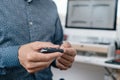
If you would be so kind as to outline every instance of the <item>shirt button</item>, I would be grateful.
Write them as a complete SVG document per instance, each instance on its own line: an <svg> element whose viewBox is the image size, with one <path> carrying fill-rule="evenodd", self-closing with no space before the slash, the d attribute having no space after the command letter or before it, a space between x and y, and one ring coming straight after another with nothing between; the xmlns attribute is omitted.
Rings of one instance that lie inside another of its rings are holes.
<svg viewBox="0 0 120 80"><path fill-rule="evenodd" d="M33 22L29 22L29 25L33 25Z"/></svg>

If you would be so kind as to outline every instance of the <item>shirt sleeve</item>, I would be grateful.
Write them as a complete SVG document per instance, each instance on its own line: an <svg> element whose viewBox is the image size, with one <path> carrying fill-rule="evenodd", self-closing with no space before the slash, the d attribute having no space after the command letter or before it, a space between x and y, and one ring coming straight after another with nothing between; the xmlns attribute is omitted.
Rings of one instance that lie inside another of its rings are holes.
<svg viewBox="0 0 120 80"><path fill-rule="evenodd" d="M18 66L20 65L18 58L18 52L19 46L10 46L12 47L0 48L0 74L5 74L6 73L5 70L6 72L5 68L8 68Z"/></svg>
<svg viewBox="0 0 120 80"><path fill-rule="evenodd" d="M58 45L62 44L63 40L63 31L61 23L59 16L56 22L56 26L54 38L54 44L60 44Z"/></svg>
<svg viewBox="0 0 120 80"><path fill-rule="evenodd" d="M58 17L56 23L56 27L54 39L54 44L56 44L61 45L63 41L63 31L62 27L59 16ZM52 65L52 66L57 68L56 64L56 60L54 60L51 65Z"/></svg>
<svg viewBox="0 0 120 80"><path fill-rule="evenodd" d="M57 11L57 17L55 25L55 31L53 43L56 44L61 45L63 41L63 31L60 19ZM56 60L55 60L50 64L54 67L57 68L56 64ZM56 8L56 12L57 10L57 8L54 2L53 3Z"/></svg>

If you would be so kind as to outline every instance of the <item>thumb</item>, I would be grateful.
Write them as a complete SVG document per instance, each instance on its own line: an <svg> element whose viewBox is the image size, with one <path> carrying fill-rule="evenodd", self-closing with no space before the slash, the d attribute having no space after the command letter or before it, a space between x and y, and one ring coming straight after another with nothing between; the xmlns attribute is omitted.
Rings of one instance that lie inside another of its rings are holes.
<svg viewBox="0 0 120 80"><path fill-rule="evenodd" d="M72 45L68 42L64 42L61 46L61 48L70 48L71 46Z"/></svg>
<svg viewBox="0 0 120 80"><path fill-rule="evenodd" d="M39 50L39 49L48 47L59 48L59 45L55 45L50 42L41 42L35 41L37 42L34 42L30 44L33 49L35 50Z"/></svg>

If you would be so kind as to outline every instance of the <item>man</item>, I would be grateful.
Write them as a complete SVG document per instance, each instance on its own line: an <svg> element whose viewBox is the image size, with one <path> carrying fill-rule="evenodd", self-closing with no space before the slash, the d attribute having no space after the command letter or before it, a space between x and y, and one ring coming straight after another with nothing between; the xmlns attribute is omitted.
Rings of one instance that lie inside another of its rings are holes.
<svg viewBox="0 0 120 80"><path fill-rule="evenodd" d="M58 15L56 7L53 1L51 0L32 0L34 1L28 0L29 1L23 0L0 0L0 80L52 80L52 77L51 66L53 66L61 70L65 70L71 67L75 57L76 53L75 49L73 49L69 43L62 43L63 37L63 33L62 29ZM59 48L63 49L64 53L57 52L45 54L38 52L43 48L47 48L45 47Z"/></svg>

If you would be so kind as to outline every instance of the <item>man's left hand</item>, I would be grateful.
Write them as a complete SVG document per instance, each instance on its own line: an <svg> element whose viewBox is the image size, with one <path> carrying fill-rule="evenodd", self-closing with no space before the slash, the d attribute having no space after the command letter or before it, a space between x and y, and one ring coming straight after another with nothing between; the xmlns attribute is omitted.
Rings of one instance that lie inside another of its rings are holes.
<svg viewBox="0 0 120 80"><path fill-rule="evenodd" d="M61 46L60 48L64 50L64 52L62 56L57 58L56 61L56 66L61 70L66 70L72 66L72 64L74 61L76 54L76 50L73 48L72 47L70 43L66 42L64 42Z"/></svg>

